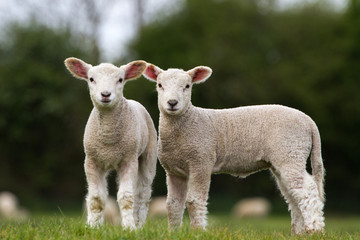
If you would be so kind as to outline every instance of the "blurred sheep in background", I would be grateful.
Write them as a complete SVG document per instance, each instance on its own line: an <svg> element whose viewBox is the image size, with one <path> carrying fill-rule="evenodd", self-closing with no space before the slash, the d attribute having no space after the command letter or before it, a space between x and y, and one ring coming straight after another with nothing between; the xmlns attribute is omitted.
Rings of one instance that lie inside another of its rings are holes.
<svg viewBox="0 0 360 240"><path fill-rule="evenodd" d="M165 217L167 216L166 201L167 197L165 196L157 196L159 197L154 197L151 202L149 208L149 217Z"/></svg>
<svg viewBox="0 0 360 240"><path fill-rule="evenodd" d="M24 208L20 206L19 205L19 201L17 197L12 193L7 191L2 191L4 192L0 192L0 217L7 219L22 220L27 219L29 216L29 212Z"/></svg>
<svg viewBox="0 0 360 240"><path fill-rule="evenodd" d="M271 208L271 204L267 199L259 197L255 198L245 198L237 202L232 209L232 216L235 218L257 218L266 217L269 215Z"/></svg>

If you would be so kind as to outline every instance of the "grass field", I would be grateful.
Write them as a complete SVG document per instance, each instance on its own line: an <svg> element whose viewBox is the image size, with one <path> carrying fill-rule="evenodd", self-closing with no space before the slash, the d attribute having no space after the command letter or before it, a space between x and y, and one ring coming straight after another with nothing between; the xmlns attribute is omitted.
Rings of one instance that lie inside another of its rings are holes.
<svg viewBox="0 0 360 240"><path fill-rule="evenodd" d="M99 239L103 240L138 239L204 239L208 240L217 239L315 239L360 239L360 217L327 217L326 224L326 234L321 234L310 236L305 235L301 236L292 236L290 232L290 218L286 216L274 216L264 219L235 220L230 217L225 215L209 216L209 226L206 231L198 230L193 230L189 228L189 220L185 218L183 227L176 231L167 231L167 219L148 219L144 228L134 231L124 230L118 226L106 225L97 229L91 229L85 226L84 221L84 217L73 217L62 214L58 214L51 216L38 216L22 222L8 221L0 220L0 239L17 239L21 240L34 239L44 239L48 240L57 239Z"/></svg>

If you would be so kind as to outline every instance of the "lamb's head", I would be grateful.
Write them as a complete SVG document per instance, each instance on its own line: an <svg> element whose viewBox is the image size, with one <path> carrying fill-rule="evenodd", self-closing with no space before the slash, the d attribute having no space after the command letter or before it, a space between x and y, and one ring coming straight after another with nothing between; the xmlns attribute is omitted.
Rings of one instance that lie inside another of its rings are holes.
<svg viewBox="0 0 360 240"><path fill-rule="evenodd" d="M212 71L209 67L201 66L196 67L188 71L186 71L179 69L169 69L165 71L154 65L148 64L143 74L147 78L157 83L158 100L158 104L160 111L170 115L180 115L186 111L189 106L191 102L191 95L192 85L206 81L211 75Z"/></svg>
<svg viewBox="0 0 360 240"><path fill-rule="evenodd" d="M146 62L140 60L131 62L125 65L117 67L109 63L103 63L97 66L93 66L79 59L71 57L65 60L65 64L68 70L77 78L82 79L87 81L89 87L90 95L94 105L99 108L111 108L117 105L123 96L123 87L126 82L140 77L146 67Z"/></svg>

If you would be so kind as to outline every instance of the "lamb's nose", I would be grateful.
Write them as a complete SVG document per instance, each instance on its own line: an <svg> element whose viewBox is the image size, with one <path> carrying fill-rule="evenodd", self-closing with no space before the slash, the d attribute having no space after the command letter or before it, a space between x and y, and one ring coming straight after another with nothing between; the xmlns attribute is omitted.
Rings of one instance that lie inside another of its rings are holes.
<svg viewBox="0 0 360 240"><path fill-rule="evenodd" d="M177 105L178 101L173 99L172 99L168 101L168 103L172 108Z"/></svg>
<svg viewBox="0 0 360 240"><path fill-rule="evenodd" d="M112 94L110 92L106 91L105 92L101 92L101 96L104 97L108 97Z"/></svg>

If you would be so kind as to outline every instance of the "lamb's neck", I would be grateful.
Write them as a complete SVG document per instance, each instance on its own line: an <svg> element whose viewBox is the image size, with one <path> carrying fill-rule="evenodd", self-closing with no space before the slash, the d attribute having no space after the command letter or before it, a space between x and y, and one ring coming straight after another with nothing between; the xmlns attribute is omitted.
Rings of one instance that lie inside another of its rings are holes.
<svg viewBox="0 0 360 240"><path fill-rule="evenodd" d="M98 133L103 136L113 136L117 134L118 134L116 129L120 126L122 113L124 110L126 106L126 100L122 99L115 107L107 109L108 108L95 108L95 110L98 126Z"/></svg>
<svg viewBox="0 0 360 240"><path fill-rule="evenodd" d="M179 130L189 121L193 118L196 113L196 110L194 106L190 104L188 108L185 111L185 112L180 115L171 115L165 112L161 111L160 112L159 130L161 135L162 131L166 129L167 132L172 132L178 130Z"/></svg>

